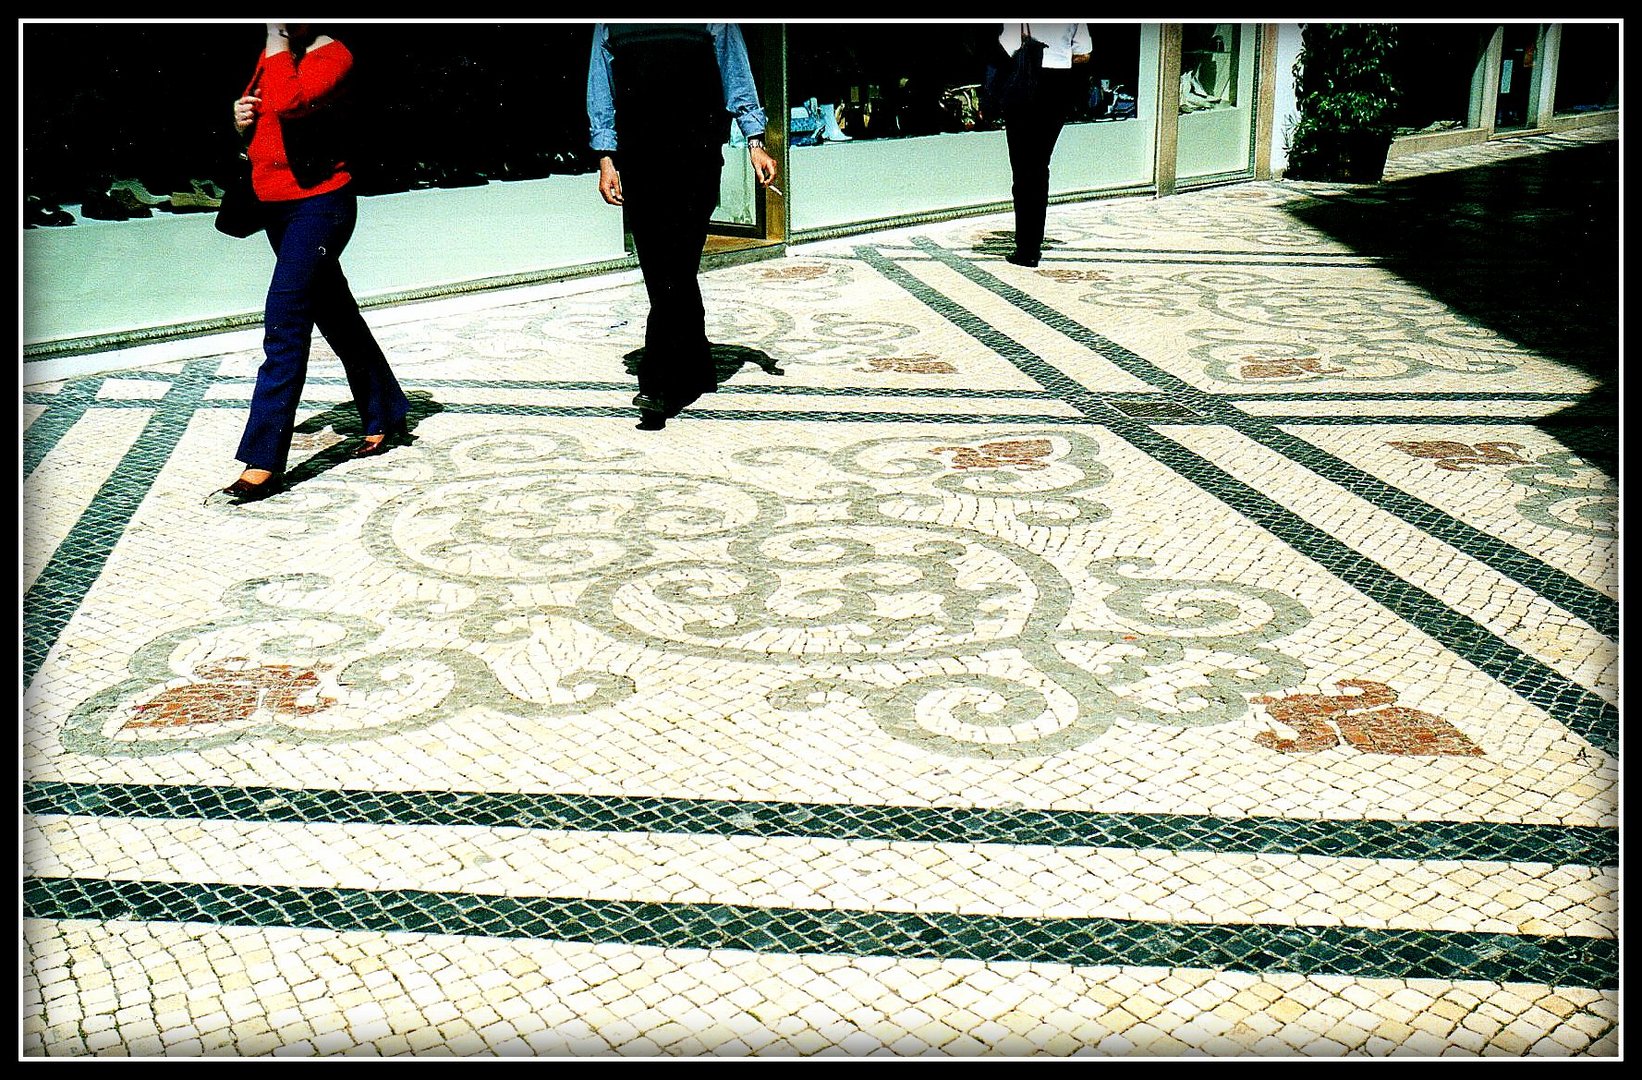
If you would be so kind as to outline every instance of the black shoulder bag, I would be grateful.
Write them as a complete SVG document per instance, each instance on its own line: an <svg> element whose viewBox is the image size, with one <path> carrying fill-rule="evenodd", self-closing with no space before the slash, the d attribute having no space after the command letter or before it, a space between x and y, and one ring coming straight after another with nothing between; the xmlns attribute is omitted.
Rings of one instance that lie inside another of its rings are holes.
<svg viewBox="0 0 1642 1080"><path fill-rule="evenodd" d="M1005 54L1001 46L996 49L997 57L988 64L981 89L981 109L985 118L996 119L1014 108L1031 103L1038 95L1045 43L1030 36L1030 24L1022 24L1020 46L1012 56Z"/></svg>
<svg viewBox="0 0 1642 1080"><path fill-rule="evenodd" d="M224 186L225 192L216 211L215 226L218 231L235 238L248 238L266 227L266 213L263 205L257 196L251 181L251 165L244 144L248 141L241 132L241 144L233 170ZM242 96L250 96L260 80L261 65Z"/></svg>

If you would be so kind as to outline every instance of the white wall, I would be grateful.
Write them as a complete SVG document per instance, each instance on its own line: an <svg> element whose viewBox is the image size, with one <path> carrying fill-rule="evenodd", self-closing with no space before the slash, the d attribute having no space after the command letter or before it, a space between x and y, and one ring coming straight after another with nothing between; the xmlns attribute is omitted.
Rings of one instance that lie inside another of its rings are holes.
<svg viewBox="0 0 1642 1080"><path fill-rule="evenodd" d="M1298 116L1293 68L1301 47L1300 23L1283 23L1278 25L1276 48L1276 70L1273 111L1271 166L1273 176L1281 176L1286 168L1289 139Z"/></svg>

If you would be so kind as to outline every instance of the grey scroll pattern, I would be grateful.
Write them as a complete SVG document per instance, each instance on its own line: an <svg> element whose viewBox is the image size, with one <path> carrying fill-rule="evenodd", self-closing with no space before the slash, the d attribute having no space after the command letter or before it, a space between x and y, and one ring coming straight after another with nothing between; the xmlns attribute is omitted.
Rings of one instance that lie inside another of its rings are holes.
<svg viewBox="0 0 1642 1080"><path fill-rule="evenodd" d="M657 470L652 457L536 432L489 433L430 447L441 481L407 490L372 510L360 534L377 568L400 586L381 618L304 613L300 604L264 602L249 582L235 598L240 624L314 618L334 628L328 641L261 651L339 673L324 688L342 707L422 670L416 708L374 725L320 724L321 712L248 721L230 730L121 742L106 730L125 704L178 675L178 645L213 628L185 628L157 638L132 659L131 677L78 709L72 739L78 748L104 753L201 746L234 738L339 739L425 724L475 705L527 717L616 708L646 687L624 671L560 670L552 702L526 699L499 665L544 634L569 632L645 652L655 673L682 662L764 673L725 690L749 697L752 710L781 724L815 718L875 725L893 738L947 755L1010 758L1050 755L1091 741L1119 720L1176 727L1230 723L1248 716L1251 696L1301 682L1302 667L1281 645L1312 618L1300 601L1267 587L1167 573L1148 557L1075 555L1112 511L1098 496L1113 478L1093 437L1070 429L985 435L964 446L942 438L882 437L833 448L770 446L741 451L714 474ZM412 654L394 649L392 628L407 621L445 626L446 648Z"/></svg>

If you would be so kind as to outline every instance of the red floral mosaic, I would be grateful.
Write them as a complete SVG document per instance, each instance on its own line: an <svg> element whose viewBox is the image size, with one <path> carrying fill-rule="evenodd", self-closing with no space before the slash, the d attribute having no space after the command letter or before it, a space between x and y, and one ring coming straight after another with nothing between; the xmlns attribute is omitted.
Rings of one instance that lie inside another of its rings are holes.
<svg viewBox="0 0 1642 1080"><path fill-rule="evenodd" d="M300 698L316 691L320 682L314 670L282 665L254 665L245 657L234 657L195 669L195 683L167 689L134 707L125 728L157 728L219 723L246 720L260 709L279 715L297 716L314 714L334 704L334 699L317 695L312 704L300 704Z"/></svg>
<svg viewBox="0 0 1642 1080"><path fill-rule="evenodd" d="M828 274L832 268L824 265L808 264L800 264L788 266L764 268L761 275L765 280L782 281L794 281L813 280Z"/></svg>
<svg viewBox="0 0 1642 1080"><path fill-rule="evenodd" d="M1366 680L1345 680L1335 684L1338 689L1357 693L1325 694L1295 694L1284 697L1260 696L1251 701L1265 706L1274 719L1297 734L1292 739L1271 731L1259 732L1254 738L1257 744L1287 753L1306 753L1330 749L1343 744L1366 753L1424 756L1450 755L1481 756L1483 751L1451 724L1434 714L1394 705L1398 694L1385 684Z"/></svg>
<svg viewBox="0 0 1642 1080"><path fill-rule="evenodd" d="M1322 375L1343 373L1346 368L1326 366L1319 357L1310 357L1274 359L1265 359L1250 356L1244 357L1238 373L1244 379L1255 379L1295 378L1310 375Z"/></svg>
<svg viewBox="0 0 1642 1080"><path fill-rule="evenodd" d="M1417 458L1432 459L1436 467L1451 471L1473 471L1477 465L1529 465L1535 463L1510 451L1525 449L1521 444L1509 442L1484 442L1473 445L1451 440L1429 440L1425 441L1391 441L1385 444Z"/></svg>
<svg viewBox="0 0 1642 1080"><path fill-rule="evenodd" d="M990 442L977 447L947 446L932 448L931 453L954 453L951 464L954 469L968 469L979 468L992 469L1013 466L1025 470L1046 469L1047 463L1041 460L1049 455L1053 445L1046 439L1023 440Z"/></svg>
<svg viewBox="0 0 1642 1080"><path fill-rule="evenodd" d="M855 370L867 372L892 372L918 374L954 374L959 370L951 363L941 360L933 354L922 353L907 357L876 357L867 359L864 366Z"/></svg>

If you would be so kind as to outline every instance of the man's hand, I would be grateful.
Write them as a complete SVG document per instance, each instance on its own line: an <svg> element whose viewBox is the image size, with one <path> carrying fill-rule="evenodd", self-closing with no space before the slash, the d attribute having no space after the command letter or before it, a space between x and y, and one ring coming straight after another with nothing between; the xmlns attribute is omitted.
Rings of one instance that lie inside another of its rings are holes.
<svg viewBox="0 0 1642 1080"><path fill-rule="evenodd" d="M750 155L750 161L757 179L761 186L769 186L776 178L778 169L775 160L761 147L751 147L749 151Z"/></svg>
<svg viewBox="0 0 1642 1080"><path fill-rule="evenodd" d="M615 206L624 205L619 174L610 156L600 157L599 168L598 190L606 203Z"/></svg>

